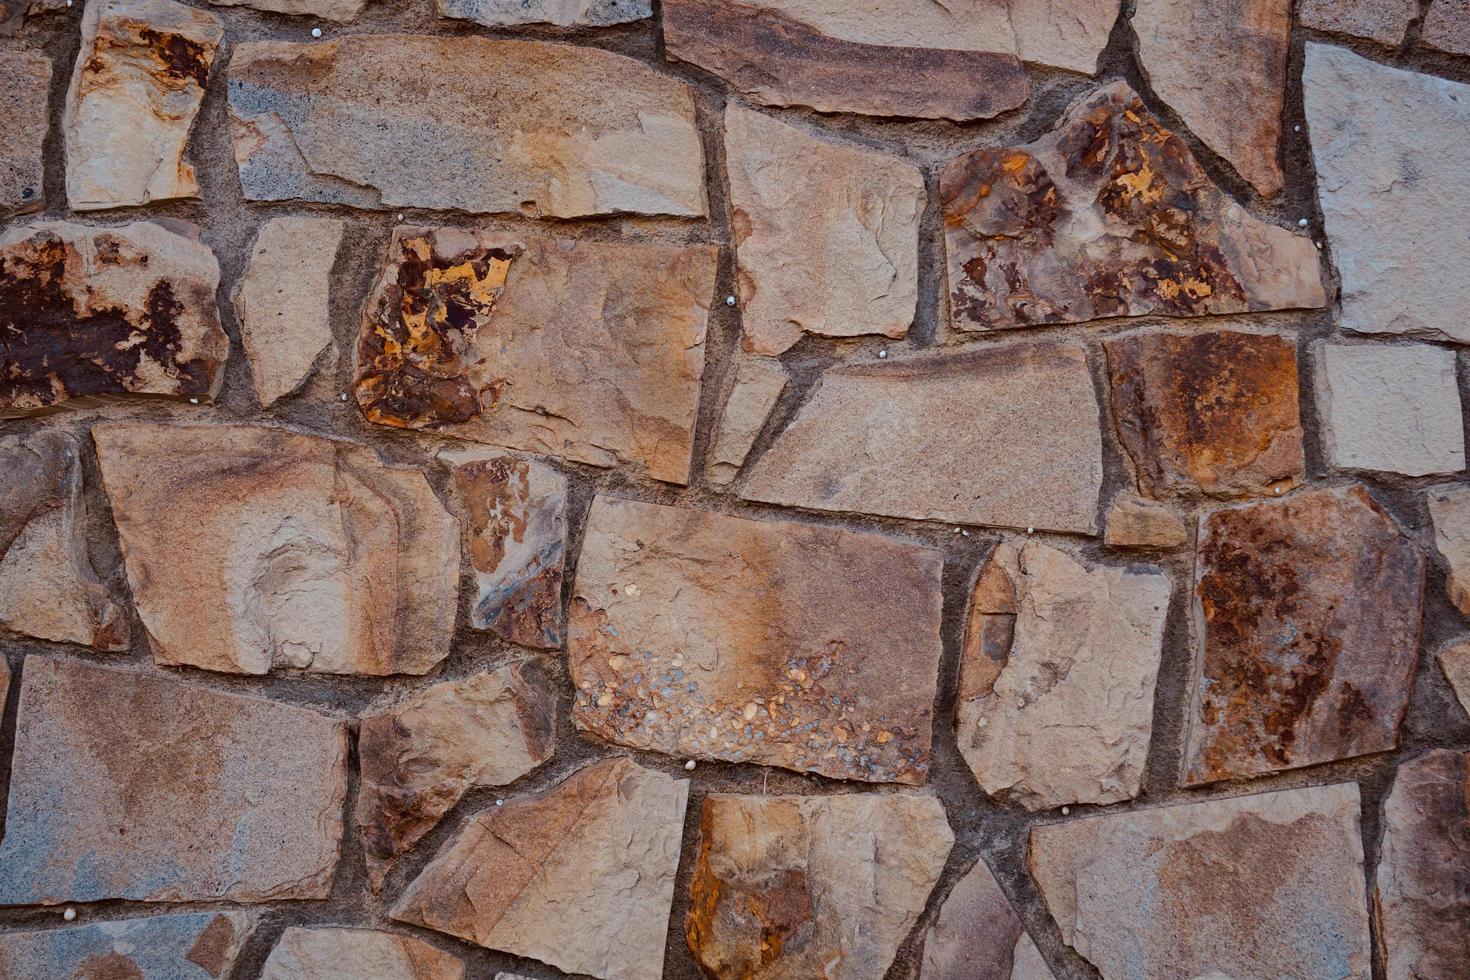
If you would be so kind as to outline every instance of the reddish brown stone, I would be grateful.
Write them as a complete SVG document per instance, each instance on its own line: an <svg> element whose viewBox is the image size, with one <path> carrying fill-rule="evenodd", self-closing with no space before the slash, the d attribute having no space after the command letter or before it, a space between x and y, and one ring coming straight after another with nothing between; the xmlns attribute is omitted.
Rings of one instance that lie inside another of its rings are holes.
<svg viewBox="0 0 1470 980"><path fill-rule="evenodd" d="M1041 958L1018 916L982 858L959 881L945 898L932 922L924 942L921 978L927 980L1051 980L1052 975Z"/></svg>
<svg viewBox="0 0 1470 980"><path fill-rule="evenodd" d="M1461 55L1470 55L1470 0L1433 0L1426 17L1420 37L1421 43L1430 48Z"/></svg>

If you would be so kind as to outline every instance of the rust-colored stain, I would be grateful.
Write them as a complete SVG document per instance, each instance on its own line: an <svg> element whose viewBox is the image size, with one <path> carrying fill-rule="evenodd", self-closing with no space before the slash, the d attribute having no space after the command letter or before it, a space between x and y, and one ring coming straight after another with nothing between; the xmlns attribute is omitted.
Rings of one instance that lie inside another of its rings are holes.
<svg viewBox="0 0 1470 980"><path fill-rule="evenodd" d="M78 966L72 980L146 980L145 975L139 966L131 957L116 951L109 951L108 953L88 956Z"/></svg>
<svg viewBox="0 0 1470 980"><path fill-rule="evenodd" d="M223 976L226 970L233 962L233 956L237 943L234 924L223 915L217 915L200 934L186 955L187 960L197 965L209 975L218 978Z"/></svg>
<svg viewBox="0 0 1470 980"><path fill-rule="evenodd" d="M165 90L177 91L192 87L202 93L206 85L217 45L171 31L161 30L145 22L123 17L109 19L94 41L91 55L84 64L79 89L81 95L114 83L119 74L140 68Z"/></svg>

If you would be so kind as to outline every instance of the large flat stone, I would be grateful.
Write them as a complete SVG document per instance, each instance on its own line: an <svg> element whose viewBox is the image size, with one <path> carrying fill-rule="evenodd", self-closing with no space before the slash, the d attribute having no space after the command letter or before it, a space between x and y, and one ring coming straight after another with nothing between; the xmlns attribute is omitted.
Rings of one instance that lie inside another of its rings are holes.
<svg viewBox="0 0 1470 980"><path fill-rule="evenodd" d="M1145 315L1184 317L1325 306L1318 253L1309 239L1256 218L1216 187L1180 137L1166 129L1125 82L1118 81L1079 98L1053 131L1024 146L977 149L947 164L940 179L952 323L959 329L978 331Z"/></svg>
<svg viewBox="0 0 1470 980"><path fill-rule="evenodd" d="M1389 47L1396 47L1402 43L1412 22L1417 19L1420 11L1420 0L1300 0L1297 13L1299 21L1303 26L1322 31L1366 38Z"/></svg>
<svg viewBox="0 0 1470 980"><path fill-rule="evenodd" d="M418 470L387 466L367 447L277 429L230 425L198 426L112 422L93 427L104 486L110 500L133 597L156 663L260 675L280 666L320 672L366 674L425 673L448 654L456 616L459 555L458 529Z"/></svg>
<svg viewBox="0 0 1470 980"><path fill-rule="evenodd" d="M710 452L709 477L712 483L723 487L734 480L789 381L789 376L778 361L752 355L736 356L733 363L734 378L723 408Z"/></svg>
<svg viewBox="0 0 1470 980"><path fill-rule="evenodd" d="M564 27L579 26L602 27L633 22L652 16L651 0L437 0L440 16L473 21L486 26L509 26L537 23L547 23Z"/></svg>
<svg viewBox="0 0 1470 980"><path fill-rule="evenodd" d="M935 915L924 940L921 980L1051 980L1052 975L995 878L982 857L954 886Z"/></svg>
<svg viewBox="0 0 1470 980"><path fill-rule="evenodd" d="M356 20L368 0L208 0L216 6L243 6L266 12L298 16L309 16L339 23L346 23Z"/></svg>
<svg viewBox="0 0 1470 980"><path fill-rule="evenodd" d="M913 356L837 367L827 371L791 423L752 467L741 494L747 499L783 505L958 523L1095 533L1102 472L1100 412L1083 348L1053 342Z"/></svg>
<svg viewBox="0 0 1470 980"><path fill-rule="evenodd" d="M1424 557L1377 501L1359 485L1340 489L1303 490L1281 499L1219 510L1201 519L1196 569L1195 690L1185 758L1185 785L1259 775L1393 749L1414 676L1423 600Z"/></svg>
<svg viewBox="0 0 1470 980"><path fill-rule="evenodd" d="M1420 35L1420 43L1429 48L1460 55L1470 55L1470 0L1434 0L1427 13Z"/></svg>
<svg viewBox="0 0 1470 980"><path fill-rule="evenodd" d="M337 980L350 977L356 980L462 980L465 970L464 961L417 938L390 932L355 928L292 927L286 929L268 957L259 980Z"/></svg>
<svg viewBox="0 0 1470 980"><path fill-rule="evenodd" d="M315 43L249 42L237 45L231 61L229 103L232 142L247 200L301 199L369 208L421 207L483 213L524 212L562 218L622 212L697 217L705 215L704 164L689 87L630 58L588 46L468 37L357 34Z"/></svg>
<svg viewBox="0 0 1470 980"><path fill-rule="evenodd" d="M44 171L43 148L48 126L48 101L52 70L51 60L40 53L4 49L0 54L0 117L7 121L0 135L0 215L39 210L44 204Z"/></svg>
<svg viewBox="0 0 1470 980"><path fill-rule="evenodd" d="M1470 715L1470 637L1465 637L1451 642L1441 649L1437 656L1438 662L1462 708Z"/></svg>
<svg viewBox="0 0 1470 980"><path fill-rule="evenodd" d="M627 463L643 467L654 479L683 484L688 479L703 369L706 326L715 283L717 251L714 247L603 243L513 236L464 228L397 228L385 267L362 321L357 349L355 395L368 421L399 428L435 428L448 435L605 466Z"/></svg>
<svg viewBox="0 0 1470 980"><path fill-rule="evenodd" d="M1446 591L1452 603L1466 616L1470 616L1470 487L1454 484L1432 489L1426 493L1427 504L1433 525L1435 546L1447 566Z"/></svg>
<svg viewBox="0 0 1470 980"><path fill-rule="evenodd" d="M0 846L0 905L51 904L119 899L156 902L218 901L247 902L327 898L337 860L346 787L347 733L343 722L313 710L188 684L150 669L105 669L56 656L28 656L22 677L5 838Z"/></svg>
<svg viewBox="0 0 1470 980"><path fill-rule="evenodd" d="M146 980L153 977L168 980L221 980L230 975L252 925L250 916L241 912L172 915L101 921L91 924L36 931L13 931L0 935L0 975L10 980Z"/></svg>

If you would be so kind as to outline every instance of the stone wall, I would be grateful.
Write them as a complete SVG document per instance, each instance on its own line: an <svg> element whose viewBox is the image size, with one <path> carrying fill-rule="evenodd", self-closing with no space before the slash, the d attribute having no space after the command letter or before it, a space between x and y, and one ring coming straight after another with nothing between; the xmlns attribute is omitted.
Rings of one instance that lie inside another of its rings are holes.
<svg viewBox="0 0 1470 980"><path fill-rule="evenodd" d="M1470 540L1461 347L1470 337L1470 8L1454 0L967 0L930 4L809 0L219 0L0 0L0 786L0 976L17 978L902 977L1466 977L1470 931Z"/></svg>

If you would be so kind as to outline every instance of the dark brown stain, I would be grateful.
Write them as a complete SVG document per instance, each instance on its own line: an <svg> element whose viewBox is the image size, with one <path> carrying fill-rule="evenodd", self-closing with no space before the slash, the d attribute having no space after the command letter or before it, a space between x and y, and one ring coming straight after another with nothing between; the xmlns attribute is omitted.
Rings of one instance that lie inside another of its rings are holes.
<svg viewBox="0 0 1470 980"><path fill-rule="evenodd" d="M129 957L115 951L110 951L105 954L88 956L79 965L69 980L146 980L145 975L137 964Z"/></svg>
<svg viewBox="0 0 1470 980"><path fill-rule="evenodd" d="M204 44L175 33L160 32L148 27L139 30L139 38L154 54L159 61L166 76L179 81L192 80L201 90L206 87L215 46Z"/></svg>
<svg viewBox="0 0 1470 980"><path fill-rule="evenodd" d="M188 961L196 964L208 974L217 978L222 977L231 960L236 943L235 927L229 919L222 915L216 915L200 934L186 955Z"/></svg>

